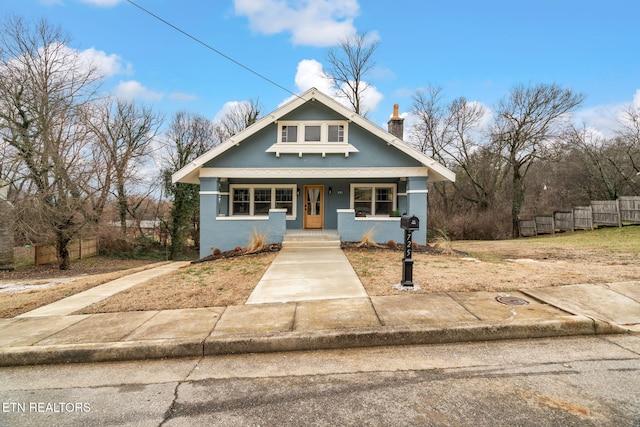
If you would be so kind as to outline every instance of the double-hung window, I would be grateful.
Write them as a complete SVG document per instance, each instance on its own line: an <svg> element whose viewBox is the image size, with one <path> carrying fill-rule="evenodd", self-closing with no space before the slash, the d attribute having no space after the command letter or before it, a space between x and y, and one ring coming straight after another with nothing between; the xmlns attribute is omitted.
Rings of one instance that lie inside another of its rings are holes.
<svg viewBox="0 0 640 427"><path fill-rule="evenodd" d="M329 124L328 127L328 142L332 142L334 143L341 142L345 142L345 125L333 125Z"/></svg>
<svg viewBox="0 0 640 427"><path fill-rule="evenodd" d="M368 215L389 216L396 208L396 184L351 184L351 208L355 210L358 215Z"/></svg>
<svg viewBox="0 0 640 427"><path fill-rule="evenodd" d="M231 200L230 213L233 216L268 216L270 209L286 209L286 215L288 219L295 219L295 185L230 185Z"/></svg>
<svg viewBox="0 0 640 427"><path fill-rule="evenodd" d="M281 128L281 133L280 131L281 138L281 142L289 143L293 143L297 142L297 134L298 126L294 125L283 125Z"/></svg>

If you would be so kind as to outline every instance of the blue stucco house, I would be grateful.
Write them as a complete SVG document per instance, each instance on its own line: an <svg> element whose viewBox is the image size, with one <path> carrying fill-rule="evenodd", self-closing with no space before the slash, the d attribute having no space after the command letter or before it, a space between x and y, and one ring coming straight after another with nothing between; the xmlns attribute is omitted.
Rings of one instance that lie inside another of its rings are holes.
<svg viewBox="0 0 640 427"><path fill-rule="evenodd" d="M316 89L310 89L259 120L248 128L207 152L173 175L173 182L200 184L200 256L208 256L216 247L223 251L248 245L254 230L267 236L270 243L281 243L287 230L306 229L336 230L342 241L359 241L366 232L372 231L376 242L402 241L400 218L392 216L394 211L416 215L420 219L421 229L413 234L413 240L420 244L426 244L427 202L427 182L454 181L455 173L402 141L403 119L398 117L396 105L387 132Z"/></svg>

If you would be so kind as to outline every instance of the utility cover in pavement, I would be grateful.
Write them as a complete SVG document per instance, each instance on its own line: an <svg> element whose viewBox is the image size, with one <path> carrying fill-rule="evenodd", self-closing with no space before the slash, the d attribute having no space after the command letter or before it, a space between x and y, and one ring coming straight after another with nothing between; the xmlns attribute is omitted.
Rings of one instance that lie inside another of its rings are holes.
<svg viewBox="0 0 640 427"><path fill-rule="evenodd" d="M499 297L494 298L499 302L506 305L512 305L516 306L525 305L529 304L529 302L521 298L510 296L497 296Z"/></svg>

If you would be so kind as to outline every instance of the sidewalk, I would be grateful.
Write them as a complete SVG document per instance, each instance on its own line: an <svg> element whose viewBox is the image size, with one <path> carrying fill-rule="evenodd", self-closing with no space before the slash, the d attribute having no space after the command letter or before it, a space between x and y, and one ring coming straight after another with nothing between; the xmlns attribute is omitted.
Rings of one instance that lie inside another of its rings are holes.
<svg viewBox="0 0 640 427"><path fill-rule="evenodd" d="M388 345L400 345L531 338L640 332L640 281L605 284L575 285L507 293L479 292L460 292L369 297L365 294L343 296L335 293L312 296L300 294L299 290L334 284L338 279L332 278L324 260L338 253L345 257L339 249L319 248L315 255L308 252L303 255L292 248L280 253L263 279L263 290L256 286L257 293L252 303L241 306L85 315L68 315L71 306L55 312L42 309L11 319L0 319L0 366L56 363L109 361L172 357L197 357L220 354L328 349ZM291 296L274 296L273 284L280 282L284 285L287 280ZM129 280L114 287L113 282L94 288L96 294L105 295L103 291L116 292ZM180 268L179 263L148 270L148 274L164 274L167 268ZM339 257L331 261L333 268L345 268L342 274L351 275ZM291 270L294 259L298 273L287 275L281 273ZM74 312L84 303L77 298ZM271 295L276 301L268 301L263 295ZM359 282L350 284L357 290ZM496 301L500 296L505 303Z"/></svg>

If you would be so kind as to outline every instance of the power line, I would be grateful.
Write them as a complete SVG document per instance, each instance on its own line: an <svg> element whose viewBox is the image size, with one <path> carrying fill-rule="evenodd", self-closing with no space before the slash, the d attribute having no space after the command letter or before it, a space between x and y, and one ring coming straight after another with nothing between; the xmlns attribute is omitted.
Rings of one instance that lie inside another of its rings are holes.
<svg viewBox="0 0 640 427"><path fill-rule="evenodd" d="M291 94L296 97L300 96L285 87L247 66L220 51L216 49L207 43L176 26L150 11L137 4L131 0L125 0L130 4L136 7L142 11L189 38L210 50L228 60L239 66L262 79L279 88Z"/></svg>

